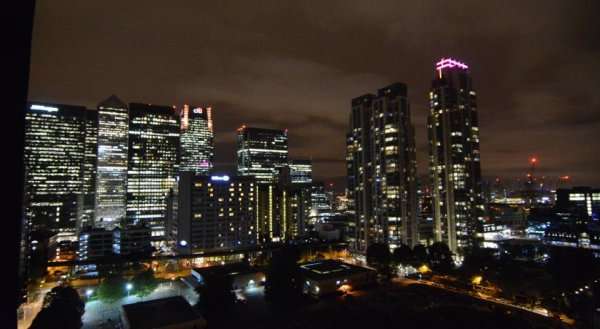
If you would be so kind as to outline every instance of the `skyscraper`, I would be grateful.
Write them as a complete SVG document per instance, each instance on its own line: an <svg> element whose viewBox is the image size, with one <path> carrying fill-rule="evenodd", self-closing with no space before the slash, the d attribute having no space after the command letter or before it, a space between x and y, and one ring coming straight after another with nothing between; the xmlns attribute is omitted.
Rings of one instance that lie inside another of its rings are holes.
<svg viewBox="0 0 600 329"><path fill-rule="evenodd" d="M290 179L292 184L312 183L312 165L311 160L291 160L289 163L290 175Z"/></svg>
<svg viewBox="0 0 600 329"><path fill-rule="evenodd" d="M126 212L126 195L128 144L128 130L129 124L128 109L126 105L114 95L113 95L98 105L98 126L97 149L96 196L95 219L94 225L98 227L111 228L118 224L120 220L125 218Z"/></svg>
<svg viewBox="0 0 600 329"><path fill-rule="evenodd" d="M366 251L367 246L374 237L370 228L373 222L371 215L372 211L372 202L371 198L372 192L371 131L371 123L372 103L375 96L371 93L352 99L352 111L350 117L350 128L347 137L347 151L346 155L347 167L347 182L349 197L354 213L356 223L355 230L355 244L354 248L359 251Z"/></svg>
<svg viewBox="0 0 600 329"><path fill-rule="evenodd" d="M179 170L192 172L199 174L207 175L213 166L214 158L213 126L212 119L212 111L211 107L201 108L203 107L191 107L188 105L184 105L180 112L181 122L181 130L180 145L181 157Z"/></svg>
<svg viewBox="0 0 600 329"><path fill-rule="evenodd" d="M26 109L25 120L25 148L24 152L25 162L25 219L30 231L47 230L55 232L69 231L75 234L78 200L83 188L82 173L82 165L84 161L85 129L85 107L79 106L39 103L30 103Z"/></svg>
<svg viewBox="0 0 600 329"><path fill-rule="evenodd" d="M484 209L481 188L480 150L479 143L479 128L475 93L467 65L449 58L437 62L429 96L430 110L428 121L430 155L430 173L432 188L434 223L434 240L446 242L452 252L461 252L464 248L473 244Z"/></svg>
<svg viewBox="0 0 600 329"><path fill-rule="evenodd" d="M373 242L387 242L392 249L406 243L411 246L417 244L416 191L416 164L414 130L411 119L406 85L398 82L384 88L379 89L377 95L368 94L352 100L352 110L350 118L350 130L347 136L347 151L348 187L355 210L356 224L356 249L363 251Z"/></svg>
<svg viewBox="0 0 600 329"><path fill-rule="evenodd" d="M155 241L161 241L165 235L165 225L168 193L174 186L178 169L180 134L180 119L173 107L130 103L129 108L129 144L127 186L127 201L126 216L128 224L147 224L152 230L152 236Z"/></svg>
<svg viewBox="0 0 600 329"><path fill-rule="evenodd" d="M255 176L258 184L269 183L273 183L277 181L278 173L280 168L288 165L288 141L287 130L280 130L246 127L245 125L238 129L237 142L237 171L239 175L246 176Z"/></svg>
<svg viewBox="0 0 600 329"><path fill-rule="evenodd" d="M95 110L87 110L85 113L85 131L84 156L82 174L82 191L79 202L78 229L93 223L95 206L96 185L97 171L97 151L98 129L98 112Z"/></svg>

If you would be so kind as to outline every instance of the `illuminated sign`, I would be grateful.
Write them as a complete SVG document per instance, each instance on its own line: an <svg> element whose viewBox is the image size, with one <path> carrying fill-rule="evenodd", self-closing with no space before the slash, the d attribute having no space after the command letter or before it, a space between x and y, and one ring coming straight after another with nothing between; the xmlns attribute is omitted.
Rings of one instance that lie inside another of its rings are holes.
<svg viewBox="0 0 600 329"><path fill-rule="evenodd" d="M201 114L203 113L203 109L201 108L194 108L193 111L193 113L197 114Z"/></svg>
<svg viewBox="0 0 600 329"><path fill-rule="evenodd" d="M224 176L211 176L211 180L214 181L229 181L230 179L230 177L226 175L222 175Z"/></svg>
<svg viewBox="0 0 600 329"><path fill-rule="evenodd" d="M41 105L31 105L30 109L33 110L45 111L50 112L57 112L59 108L47 106Z"/></svg>

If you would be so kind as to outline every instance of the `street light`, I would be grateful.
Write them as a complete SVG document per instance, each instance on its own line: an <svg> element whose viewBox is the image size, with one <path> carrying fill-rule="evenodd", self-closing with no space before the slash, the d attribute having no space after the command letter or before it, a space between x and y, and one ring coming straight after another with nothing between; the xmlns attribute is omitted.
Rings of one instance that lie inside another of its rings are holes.
<svg viewBox="0 0 600 329"><path fill-rule="evenodd" d="M129 294L133 287L133 284L131 283L127 283L126 286L126 288L128 296L129 296Z"/></svg>
<svg viewBox="0 0 600 329"><path fill-rule="evenodd" d="M93 293L93 289L87 289L85 295L86 293L86 298L87 296L88 300Z"/></svg>

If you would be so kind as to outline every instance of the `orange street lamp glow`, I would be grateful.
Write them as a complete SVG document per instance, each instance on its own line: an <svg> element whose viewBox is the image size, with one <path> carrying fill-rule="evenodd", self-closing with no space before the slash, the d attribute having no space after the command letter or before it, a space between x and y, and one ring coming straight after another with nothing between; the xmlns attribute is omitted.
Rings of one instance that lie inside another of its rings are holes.
<svg viewBox="0 0 600 329"><path fill-rule="evenodd" d="M422 274L426 273L431 271L429 267L428 266L424 264L425 265L420 266L418 269L418 271Z"/></svg>

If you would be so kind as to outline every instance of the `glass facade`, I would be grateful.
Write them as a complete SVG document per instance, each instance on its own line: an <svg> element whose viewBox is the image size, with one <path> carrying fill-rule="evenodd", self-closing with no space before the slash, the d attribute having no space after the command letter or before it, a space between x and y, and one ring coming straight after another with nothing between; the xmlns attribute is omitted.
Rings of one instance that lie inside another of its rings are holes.
<svg viewBox="0 0 600 329"><path fill-rule="evenodd" d="M94 226L108 228L112 228L119 224L121 220L125 218L126 210L126 193L129 119L127 106L114 95L98 105L98 127L97 150L97 167L95 221Z"/></svg>
<svg viewBox="0 0 600 329"><path fill-rule="evenodd" d="M25 120L25 148L24 153L25 175L25 221L29 231L43 230L58 231L74 231L77 223L78 200L82 192L84 185L82 177L82 166L84 162L85 142L85 107L53 104L30 103L26 109Z"/></svg>
<svg viewBox="0 0 600 329"><path fill-rule="evenodd" d="M290 172L290 179L292 184L298 183L302 184L303 183L312 183L312 164L310 160L291 160L289 164Z"/></svg>
<svg viewBox="0 0 600 329"><path fill-rule="evenodd" d="M180 171L189 171L198 174L207 175L213 167L214 157L214 142L212 116L212 107L191 107L185 104L180 112L181 122L181 129L180 148L181 152Z"/></svg>
<svg viewBox="0 0 600 329"><path fill-rule="evenodd" d="M83 169L82 177L83 181L82 192L79 203L78 225L78 230L86 226L93 225L95 205L97 166L97 150L98 128L98 112L95 110L87 110L85 114L85 133Z"/></svg>
<svg viewBox="0 0 600 329"><path fill-rule="evenodd" d="M167 210L167 198L170 190L174 187L178 168L180 133L180 119L173 107L131 103L129 107L129 144L127 186L127 206L126 211L128 224L146 224L152 229L152 236L155 241L164 240Z"/></svg>
<svg viewBox="0 0 600 329"><path fill-rule="evenodd" d="M277 181L279 169L288 165L288 141L287 130L278 130L246 127L245 125L238 129L237 144L237 169L238 175L247 176L255 176L258 184L273 183Z"/></svg>

